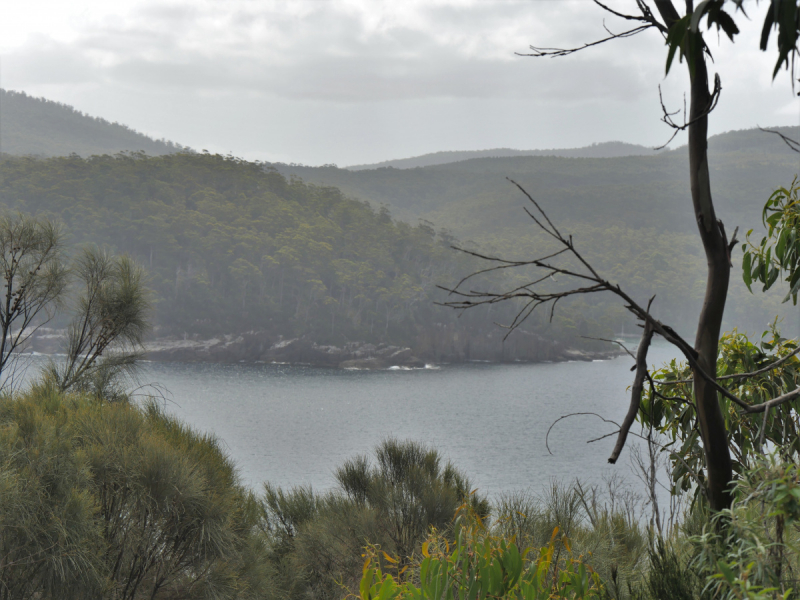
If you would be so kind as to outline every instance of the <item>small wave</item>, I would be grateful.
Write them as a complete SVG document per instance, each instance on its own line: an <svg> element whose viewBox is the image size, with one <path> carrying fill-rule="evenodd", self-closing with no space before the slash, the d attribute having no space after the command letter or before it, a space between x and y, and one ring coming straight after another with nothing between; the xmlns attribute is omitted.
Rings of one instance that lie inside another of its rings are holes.
<svg viewBox="0 0 800 600"><path fill-rule="evenodd" d="M441 370L441 367L433 364L428 364L426 363L424 367L425 370Z"/></svg>
<svg viewBox="0 0 800 600"><path fill-rule="evenodd" d="M387 370L396 371L409 371L414 370L410 367L400 366L391 366L387 368Z"/></svg>

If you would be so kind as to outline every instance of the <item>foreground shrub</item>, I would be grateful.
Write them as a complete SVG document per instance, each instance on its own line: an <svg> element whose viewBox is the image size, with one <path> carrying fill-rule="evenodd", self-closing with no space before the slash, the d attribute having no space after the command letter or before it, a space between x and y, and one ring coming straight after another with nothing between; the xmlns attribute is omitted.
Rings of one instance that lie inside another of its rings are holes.
<svg viewBox="0 0 800 600"><path fill-rule="evenodd" d="M438 600L442 598L468 598L478 600L497 598L512 600L543 600L554 598L576 600L605 598L604 589L599 577L586 563L573 555L568 538L554 529L548 544L535 552L530 549L520 550L515 541L493 536L484 526L481 519L464 507L455 529L455 543L451 545L447 539L435 533L422 545L423 560L410 568L397 568L399 561L383 552L383 563L396 568L396 575L384 574L379 554L375 548L368 549L367 559L364 564L359 593L361 600Z"/></svg>
<svg viewBox="0 0 800 600"><path fill-rule="evenodd" d="M232 465L213 437L196 433L151 405L142 410L125 403L102 403L93 398L59 393L55 387L40 386L24 396L0 400L0 541L0 599L99 598L130 600L141 598L262 598L273 589L264 539L256 533L260 515L255 498L240 485Z"/></svg>
<svg viewBox="0 0 800 600"><path fill-rule="evenodd" d="M396 556L405 565L412 561L432 527L446 532L451 527L457 509L466 501L480 514L489 513L488 501L471 492L468 478L450 463L445 463L437 451L418 443L388 439L376 448L373 462L366 455L349 460L335 473L339 488L325 494L315 494L310 488L298 487L287 492L269 485L265 487L264 512L272 547L272 560L281 576L283 593L290 598L310 597L323 600L343 597L349 589L356 589L361 576L364 547L369 544L377 545Z"/></svg>

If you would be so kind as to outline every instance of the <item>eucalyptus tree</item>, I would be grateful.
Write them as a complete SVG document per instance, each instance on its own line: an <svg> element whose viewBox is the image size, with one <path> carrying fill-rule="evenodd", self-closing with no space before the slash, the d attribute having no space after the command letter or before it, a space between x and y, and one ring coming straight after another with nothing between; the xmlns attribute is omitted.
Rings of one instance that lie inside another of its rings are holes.
<svg viewBox="0 0 800 600"><path fill-rule="evenodd" d="M676 132L688 130L689 178L693 213L708 265L704 300L697 322L696 336L692 345L669 326L652 316L649 303L637 302L617 285L600 275L576 248L571 236L565 235L552 223L536 201L521 188L533 205L530 215L538 226L555 240L557 248L552 254L531 260L511 261L470 252L493 263L482 272L499 269L536 267L545 273L512 290L493 292L462 287L470 275L449 291L459 298L445 303L458 309L510 300L522 300L522 308L509 326L512 331L538 307L549 307L551 316L557 302L570 296L608 292L616 294L643 324L642 338L636 357L635 374L629 409L622 423L609 462L616 462L624 446L631 427L642 406L642 397L646 384L650 383L654 395L659 394L647 369L647 352L653 335L658 334L678 348L690 365L693 394L680 400L692 408L692 430L698 430L702 446L704 474L703 486L712 509L717 511L730 507L731 485L734 475L730 446L730 433L720 399L743 414L762 414L800 398L799 387L752 404L717 382L717 365L722 318L727 298L732 264L731 253L737 242L736 231L729 237L715 209L709 172L707 146L709 116L719 102L722 86L719 75L713 75L713 85L709 72L710 51L704 36L714 30L725 34L732 42L740 31L735 19L745 15L744 0L686 0L679 9L672 0L633 0L634 13L621 12L594 0L599 9L635 25L629 29L574 48L543 48L532 46L528 57L563 57L601 44L651 31L657 32L666 44L666 70L668 74L676 59L686 64L689 84L689 113L680 120L662 104L663 121ZM784 68L790 70L793 77L800 26L800 9L795 0L770 0L763 23L760 48L766 51L772 32L777 31L778 58L773 71L773 78ZM553 275L561 275L559 287L553 287ZM751 375L745 372L737 374L734 383ZM564 288L564 278L574 284Z"/></svg>

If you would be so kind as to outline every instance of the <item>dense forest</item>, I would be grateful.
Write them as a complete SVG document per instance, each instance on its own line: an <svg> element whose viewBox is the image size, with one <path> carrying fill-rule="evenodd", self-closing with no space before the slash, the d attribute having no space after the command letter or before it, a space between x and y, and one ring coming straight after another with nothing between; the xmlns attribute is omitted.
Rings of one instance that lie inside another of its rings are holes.
<svg viewBox="0 0 800 600"><path fill-rule="evenodd" d="M355 341L411 346L424 357L497 359L503 357L502 333L492 322L512 318L508 310L460 315L433 303L445 296L435 285L448 285L479 266L474 258L452 251L453 237L424 223L414 226L393 220L388 212L348 198L335 188L308 185L260 165L217 155L183 153L150 158L141 153L83 159L77 156L46 159L4 156L0 162L0 203L10 209L48 217L64 224L71 245L97 244L134 257L147 268L155 297L154 320L158 335L202 338L256 331L263 333L263 343L306 335L318 343L340 346ZM588 306L569 308L552 323L540 320L514 338L533 340L516 351L513 340L506 345L507 358L552 358L560 343L586 346L577 335L611 331L609 327L594 324L607 320Z"/></svg>
<svg viewBox="0 0 800 600"><path fill-rule="evenodd" d="M123 151L143 151L151 155L159 155L188 150L181 146L165 140L155 140L124 125L87 115L67 105L42 98L33 97L21 92L0 89L0 152L19 155L61 156L73 153L86 157L93 155L112 154Z"/></svg>
<svg viewBox="0 0 800 600"><path fill-rule="evenodd" d="M703 294L704 261L688 211L689 191L683 179L685 148L657 153L639 146L614 142L568 150L447 152L347 169L249 163L229 157L173 153L181 146L152 140L121 125L86 116L68 106L3 90L0 97L0 134L5 155L0 166L0 200L7 208L47 215L65 224L73 245L92 243L132 254L148 268L155 293L156 335L203 338L246 332L264 332L268 340L304 336L320 344L345 345L354 341L412 346L426 357L520 357L513 344L502 345L503 331L493 324L514 318L512 309L490 315L457 315L432 304L445 296L436 285L450 286L483 264L451 250L452 244L511 259L527 259L550 252L550 241L535 231L523 211L525 199L506 178L514 179L531 192L597 267L639 299L656 294L656 315L690 334ZM760 207L774 188L789 184L798 170L798 158L775 136L751 129L719 135L709 140L719 213L729 228L760 229ZM611 298L562 305L551 325L544 319L531 323L531 333L586 348L586 331L631 332L634 324ZM759 331L778 314L785 318L784 331L794 335L799 325L779 294L751 295L736 276L726 314L726 327ZM26 153L39 154L39 159L8 156ZM44 155L83 154L45 160ZM107 154L123 149L135 151L111 157ZM797 136L799 128L785 128L784 133ZM476 350L488 341L491 353Z"/></svg>
<svg viewBox="0 0 800 600"><path fill-rule="evenodd" d="M526 199L506 178L514 179L528 190L562 229L572 234L580 250L601 270L640 299L656 294L655 314L691 334L692 322L685 317L697 314L702 300L705 264L691 214L689 188L684 175L687 158L685 147L655 155L606 158L571 158L552 156L487 157L410 169L383 168L355 171L331 167L274 166L282 172L312 183L336 186L348 195L388 207L397 217L411 221L422 219L447 227L453 235L508 258L525 259L546 253L550 249L548 237L540 235L522 210ZM789 185L800 169L800 160L777 136L753 129L718 135L710 139L711 173L718 213L730 232L738 225L740 240L751 227L761 231L761 210L765 201L776 187ZM797 333L797 317L780 304L782 297L749 293L738 276L733 277L725 324L760 332L768 320L780 313L786 317L787 332ZM798 137L800 128L781 128L784 133ZM741 253L734 253L734 269L740 270ZM622 323L613 323L618 332Z"/></svg>

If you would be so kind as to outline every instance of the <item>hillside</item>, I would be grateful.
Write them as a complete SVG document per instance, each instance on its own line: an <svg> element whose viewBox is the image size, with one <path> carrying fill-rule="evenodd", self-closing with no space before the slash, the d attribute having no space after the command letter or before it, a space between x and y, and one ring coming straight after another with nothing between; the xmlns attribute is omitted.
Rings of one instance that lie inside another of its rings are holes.
<svg viewBox="0 0 800 600"><path fill-rule="evenodd" d="M519 182L542 204L554 221L571 234L599 268L643 300L656 293L656 310L663 318L689 329L703 299L704 262L690 207L685 147L656 155L606 158L570 158L550 156L487 157L412 169L378 169L355 171L327 166L316 168L278 165L281 171L310 183L335 186L348 195L387 208L398 217L412 222L421 219L508 258L523 259L544 253L550 248L522 211L527 200L506 178ZM741 231L760 230L761 210L766 199L777 186L787 186L800 169L800 155L791 152L778 137L754 129L721 134L710 139L711 176L718 214L730 232L738 225ZM780 294L767 297L749 294L737 275L732 284L732 297L727 310L726 326L761 331L769 318L781 312L787 315L787 327L798 330L798 315L780 303ZM800 128L783 128L783 133L800 138Z"/></svg>
<svg viewBox="0 0 800 600"><path fill-rule="evenodd" d="M239 335L247 339L247 359L254 360L283 341L300 337L323 346L304 350L323 355L353 342L412 347L419 357L432 360L555 359L566 346L596 346L580 339L576 332L614 333L609 326L595 327L603 318L597 311L566 310L554 324L540 319L504 345L494 320L510 320L512 307L472 313L459 318L455 311L433 304L445 296L435 285L450 283L478 267L474 258L451 251L452 238L427 226L393 221L388 213L344 196L339 190L291 181L261 165L215 155L182 153L157 157L130 154L83 159L76 156L45 159L3 156L0 160L0 205L27 213L45 215L64 224L70 245L95 244L132 255L147 268L154 293L154 320L159 338L236 340ZM484 281L489 286L509 285L503 276Z"/></svg>
<svg viewBox="0 0 800 600"><path fill-rule="evenodd" d="M603 158L574 158L547 156L486 157L411 169L384 168L355 171L328 166L314 167L275 165L281 172L297 176L310 183L335 186L350 195L379 206L385 204L397 217L407 220L426 219L463 237L479 240L494 232L519 225L520 193L505 180L511 178L520 183L552 212L552 216L571 223L582 222L609 226L623 222L632 227L652 226L677 231L695 232L691 213L685 209L690 201L686 164L685 147L656 155ZM800 155L791 151L777 136L754 130L744 130L713 136L709 142L711 173L719 214L729 225L749 228L758 225L763 202L776 186L788 184L798 171ZM800 137L800 127L780 129L789 135Z"/></svg>
<svg viewBox="0 0 800 600"><path fill-rule="evenodd" d="M472 151L442 151L409 158L384 161L374 164L354 165L345 168L353 171L385 168L408 169L419 167L446 164L478 158L494 158L524 156L555 156L573 158L606 158L626 156L650 156L658 153L651 148L628 143L611 141L578 148L534 150L519 150L506 148Z"/></svg>
<svg viewBox="0 0 800 600"><path fill-rule="evenodd" d="M64 156L74 153L86 157L93 155L112 154L125 151L144 152L149 155L163 155L187 149L168 141L152 139L123 125L87 115L67 105L41 98L35 98L24 93L0 89L0 152L15 155Z"/></svg>

